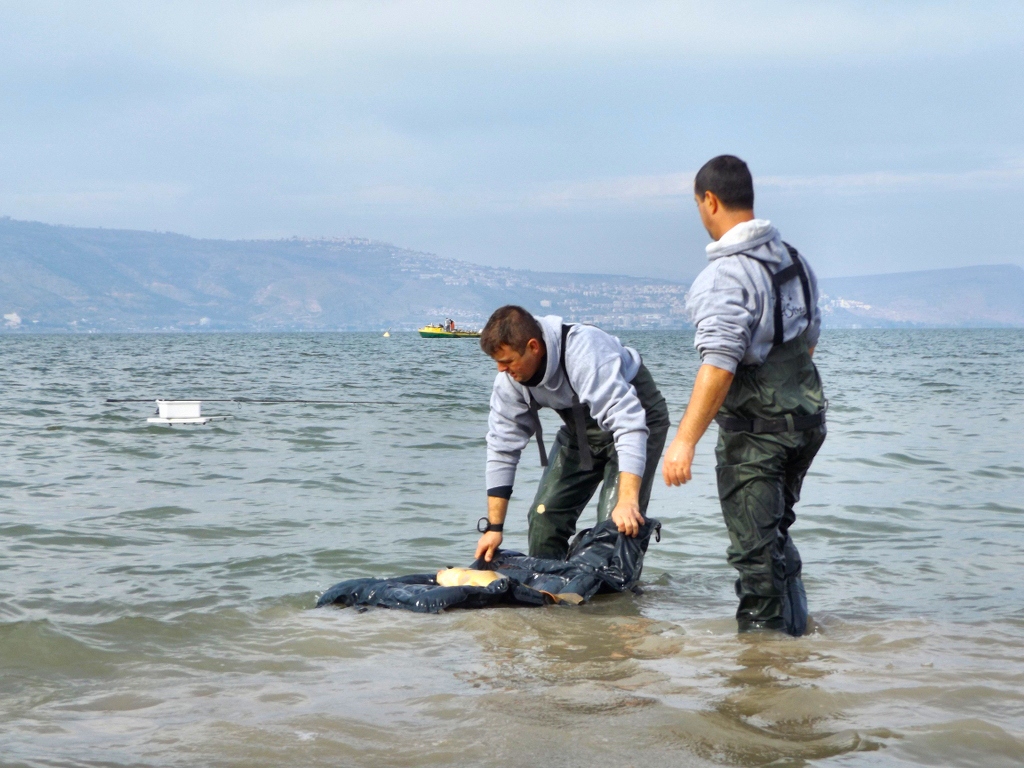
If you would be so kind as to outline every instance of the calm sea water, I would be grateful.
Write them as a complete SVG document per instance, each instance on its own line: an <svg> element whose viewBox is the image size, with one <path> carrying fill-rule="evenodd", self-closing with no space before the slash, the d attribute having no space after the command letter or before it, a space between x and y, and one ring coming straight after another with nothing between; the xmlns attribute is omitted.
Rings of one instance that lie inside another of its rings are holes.
<svg viewBox="0 0 1024 768"><path fill-rule="evenodd" d="M424 616L399 611L312 609L318 593L342 578L427 571L470 562L484 505L482 469L491 366L473 341L422 340L411 335L0 336L0 764L37 766L294 765L368 766L1020 765L1024 760L1024 333L1018 331L852 331L825 333L817 356L831 404L828 439L806 483L793 534L802 552L814 633L802 639L735 635L732 572L723 559L727 539L715 496L712 433L699 448L694 481L682 490L656 486L650 513L664 522L664 539L648 553L643 596L608 596L580 608L497 609ZM236 397L381 401L381 406L206 404L203 412L232 418L203 428L147 426L151 404L104 404L107 397ZM627 333L622 338L640 349L679 420L697 364L690 333ZM505 545L525 548L525 513L539 470L533 446L525 452Z"/></svg>

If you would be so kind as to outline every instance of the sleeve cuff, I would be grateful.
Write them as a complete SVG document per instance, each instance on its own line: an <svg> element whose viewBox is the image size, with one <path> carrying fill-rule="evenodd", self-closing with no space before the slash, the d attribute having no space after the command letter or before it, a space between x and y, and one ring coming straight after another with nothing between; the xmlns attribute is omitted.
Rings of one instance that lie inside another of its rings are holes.
<svg viewBox="0 0 1024 768"><path fill-rule="evenodd" d="M817 345L820 337L821 324L820 317L816 317L815 320L811 322L808 328L805 332L807 339L808 345L812 347Z"/></svg>
<svg viewBox="0 0 1024 768"><path fill-rule="evenodd" d="M505 486L501 486L489 488L487 491L487 496L492 497L501 498L507 500L511 498L513 488L510 484Z"/></svg>
<svg viewBox="0 0 1024 768"><path fill-rule="evenodd" d="M720 369L725 370L731 373L735 373L738 366L739 361L725 354L718 352L707 352L702 355L702 363L707 364Z"/></svg>
<svg viewBox="0 0 1024 768"><path fill-rule="evenodd" d="M646 456L641 455L637 456L618 451L619 472L627 472L642 477L644 476L646 468Z"/></svg>
<svg viewBox="0 0 1024 768"><path fill-rule="evenodd" d="M485 487L490 488L513 487L516 476L516 466L502 465L494 466L489 464L485 474Z"/></svg>

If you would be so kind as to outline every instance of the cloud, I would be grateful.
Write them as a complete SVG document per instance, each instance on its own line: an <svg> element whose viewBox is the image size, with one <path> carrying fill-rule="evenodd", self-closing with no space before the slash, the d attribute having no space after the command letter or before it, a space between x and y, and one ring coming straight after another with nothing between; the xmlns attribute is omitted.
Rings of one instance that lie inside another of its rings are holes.
<svg viewBox="0 0 1024 768"><path fill-rule="evenodd" d="M0 188L0 204L16 210L24 208L44 208L77 212L104 212L114 208L146 206L164 206L186 200L193 191L188 185L151 182L111 181L96 182L90 181L64 184L49 183L38 186L35 190L24 190L16 192L6 192Z"/></svg>
<svg viewBox="0 0 1024 768"><path fill-rule="evenodd" d="M999 169L980 169L955 172L910 172L882 171L856 174L784 175L759 176L755 178L755 188L772 188L784 190L806 190L842 193L908 189L919 187L948 190L984 189L1024 184L1024 165ZM657 206L663 204L677 205L679 200L692 197L693 181L696 171L667 174L611 178L551 185L528 197L526 202L541 208L555 208L608 203Z"/></svg>
<svg viewBox="0 0 1024 768"><path fill-rule="evenodd" d="M980 169L955 172L903 172L885 171L850 174L831 174L800 176L766 176L755 179L758 185L788 190L813 189L840 191L879 190L890 189L897 190L926 186L933 189L955 190L978 189L1019 185L1024 182L1024 166L1000 169Z"/></svg>
<svg viewBox="0 0 1024 768"><path fill-rule="evenodd" d="M578 204L607 202L620 203L635 203L677 199L691 194L695 171L659 175L635 176L553 185L531 196L528 201L540 207L565 207Z"/></svg>
<svg viewBox="0 0 1024 768"><path fill-rule="evenodd" d="M325 72L372 60L426 58L434 62L486 57L574 61L582 57L629 57L729 61L770 57L775 60L849 56L898 57L966 52L1018 44L1024 8L1017 2L972 3L734 2L724 14L721 6L669 0L599 1L495 0L491 2L406 0L387 2L282 2L278 0L246 0L242 2L52 2L33 0L5 4L0 27L1 59L62 68L81 60L160 59L179 69L279 77Z"/></svg>
<svg viewBox="0 0 1024 768"><path fill-rule="evenodd" d="M369 209L400 208L407 211L523 211L583 209L611 206L654 209L676 209L691 198L696 170L663 174L614 177L582 181L535 185L526 191L516 186L478 186L468 183L443 188L427 185L384 184L357 186L345 195L321 194L295 194L287 198L306 207L326 206L338 210L353 206ZM999 169L982 169L957 172L911 172L883 171L851 174L775 175L755 177L755 188L799 192L848 194L852 193L905 190L924 187L933 191L980 190L1024 185L1024 166Z"/></svg>
<svg viewBox="0 0 1024 768"><path fill-rule="evenodd" d="M203 236L360 235L495 263L530 255L538 269L619 264L625 253L642 254L643 270L675 270L679 237L704 240L688 201L694 169L717 151L737 152L766 174L756 181L804 238L862 270L865 246L847 233L836 237L836 219L885 235L877 254L917 254L924 234L951 222L966 234L958 241L945 234L933 249L963 260L974 229L955 190L1020 188L1021 170L1004 159L1023 156L1020 135L1024 86L1020 77L1024 4L1017 2L742 2L713 4L671 0L437 0L247 0L151 2L147 0L5 0L0 9L0 213L52 222L179 231ZM1009 211L997 221L1002 247L1020 250L1013 210L1016 192L995 201ZM922 193L907 201L871 200L877 190L914 188ZM826 198L838 213L819 234L814 202Z"/></svg>

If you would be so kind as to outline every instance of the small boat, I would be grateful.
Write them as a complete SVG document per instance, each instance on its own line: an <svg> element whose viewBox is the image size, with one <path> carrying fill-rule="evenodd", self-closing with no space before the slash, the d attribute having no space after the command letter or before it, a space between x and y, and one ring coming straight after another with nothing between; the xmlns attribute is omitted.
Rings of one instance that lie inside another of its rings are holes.
<svg viewBox="0 0 1024 768"><path fill-rule="evenodd" d="M161 400L157 398L158 416L148 418L147 423L170 425L204 425L212 421L226 419L228 416L201 416L201 401L197 400L181 401Z"/></svg>
<svg viewBox="0 0 1024 768"><path fill-rule="evenodd" d="M452 321L450 321L444 325L428 325L418 329L420 336L424 338L479 338L482 332L478 330L469 330L457 329Z"/></svg>
<svg viewBox="0 0 1024 768"><path fill-rule="evenodd" d="M388 328L383 334L383 338L390 338L391 334L390 333L390 328Z"/></svg>

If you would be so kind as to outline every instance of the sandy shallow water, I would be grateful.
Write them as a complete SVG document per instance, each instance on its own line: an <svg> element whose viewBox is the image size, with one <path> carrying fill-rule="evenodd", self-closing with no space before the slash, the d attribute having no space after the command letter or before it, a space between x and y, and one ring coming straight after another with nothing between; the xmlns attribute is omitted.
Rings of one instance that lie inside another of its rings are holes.
<svg viewBox="0 0 1024 768"><path fill-rule="evenodd" d="M1 337L0 482L0 766L330 765L385 766L1020 765L1024 759L1024 331L835 331L824 334L817 358L831 403L829 437L809 476L793 533L804 559L814 632L802 639L735 635L733 576L723 557L727 539L715 496L711 434L699 450L694 482L681 490L656 487L650 513L664 523L663 539L649 551L641 596L605 596L582 608L498 609L425 616L396 611L312 609L318 594L341 578L429 571L470 561L483 508L483 439L492 368L473 342L350 334ZM148 426L149 404L104 404L105 397L371 399L385 406L206 404L203 411L232 419L199 429ZM642 354L679 420L697 364L691 333L622 333ZM525 513L539 470L532 445L524 453L505 546L525 548Z"/></svg>

